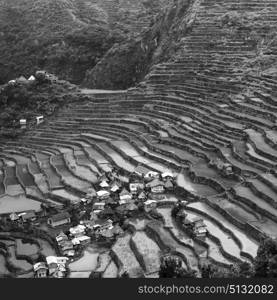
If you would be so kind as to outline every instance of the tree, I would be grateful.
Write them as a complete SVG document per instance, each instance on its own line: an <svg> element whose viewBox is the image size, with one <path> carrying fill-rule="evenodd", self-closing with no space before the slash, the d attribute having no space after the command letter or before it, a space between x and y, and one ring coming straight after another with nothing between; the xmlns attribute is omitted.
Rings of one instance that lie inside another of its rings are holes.
<svg viewBox="0 0 277 300"><path fill-rule="evenodd" d="M258 249L257 255L255 259L255 277L276 277L277 275L277 241L269 238L265 238L262 242Z"/></svg>
<svg viewBox="0 0 277 300"><path fill-rule="evenodd" d="M195 272L191 270L186 270L182 265L182 260L176 257L172 256L166 256L161 259L161 263L159 273L159 277L162 278L195 278L196 276Z"/></svg>
<svg viewBox="0 0 277 300"><path fill-rule="evenodd" d="M172 217L176 218L178 211L179 213L180 208L179 204L175 204L173 208L172 209L171 213Z"/></svg>
<svg viewBox="0 0 277 300"><path fill-rule="evenodd" d="M97 279L102 278L102 276L101 272L93 271L92 271L89 277L89 278L93 279Z"/></svg>
<svg viewBox="0 0 277 300"><path fill-rule="evenodd" d="M239 277L244 278L250 278L254 276L254 266L251 264L247 262L244 262L239 265Z"/></svg>
<svg viewBox="0 0 277 300"><path fill-rule="evenodd" d="M124 271L121 275L120 278L129 278L129 274L128 271Z"/></svg>
<svg viewBox="0 0 277 300"><path fill-rule="evenodd" d="M243 262L235 265L231 265L230 268L222 268L215 265L210 264L202 266L201 270L202 278L249 278L253 277L254 273L254 269L252 265L247 262Z"/></svg>

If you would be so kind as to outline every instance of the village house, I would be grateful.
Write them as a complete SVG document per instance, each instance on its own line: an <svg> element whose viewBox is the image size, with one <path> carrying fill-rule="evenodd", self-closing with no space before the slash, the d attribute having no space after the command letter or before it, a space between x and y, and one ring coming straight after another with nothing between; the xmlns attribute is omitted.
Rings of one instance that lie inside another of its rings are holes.
<svg viewBox="0 0 277 300"><path fill-rule="evenodd" d="M133 212L137 210L138 210L138 206L135 204L133 200L127 203L121 204L120 206L116 207L116 211L121 214L123 214L127 212Z"/></svg>
<svg viewBox="0 0 277 300"><path fill-rule="evenodd" d="M152 180L156 178L159 178L160 174L158 172L152 171L150 171L146 173L144 177L146 180Z"/></svg>
<svg viewBox="0 0 277 300"><path fill-rule="evenodd" d="M117 201L116 201L115 197L109 197L109 198L105 200L105 203L108 205L112 206L113 205L117 205Z"/></svg>
<svg viewBox="0 0 277 300"><path fill-rule="evenodd" d="M207 233L207 229L203 219L199 217L194 217L190 218L186 217L183 222L184 226L189 228L196 237L201 238L205 238Z"/></svg>
<svg viewBox="0 0 277 300"><path fill-rule="evenodd" d="M60 266L64 266L63 267L65 271L65 267L69 259L68 257L61 257L51 256L47 256L46 258L47 266L48 264L49 274L50 276L59 271L60 267Z"/></svg>
<svg viewBox="0 0 277 300"><path fill-rule="evenodd" d="M95 225L96 220L93 219L91 220L82 221L82 224L86 226L86 230L89 232L93 230L93 226Z"/></svg>
<svg viewBox="0 0 277 300"><path fill-rule="evenodd" d="M181 206L184 207L189 203L189 202L185 200L181 200L180 203Z"/></svg>
<svg viewBox="0 0 277 300"><path fill-rule="evenodd" d="M103 200L108 198L110 195L111 194L107 191L105 190L101 190L97 192L97 196L99 200Z"/></svg>
<svg viewBox="0 0 277 300"><path fill-rule="evenodd" d="M46 278L47 276L48 271L48 267L47 267L46 263L42 262L37 262L39 263L34 264L33 269L35 274L35 278Z"/></svg>
<svg viewBox="0 0 277 300"><path fill-rule="evenodd" d="M65 265L62 264L58 264L56 270L52 273L52 277L55 278L63 278L65 277L66 269Z"/></svg>
<svg viewBox="0 0 277 300"><path fill-rule="evenodd" d="M123 233L123 231L119 225L116 225L114 226L113 227L101 232L101 233L98 235L102 238L108 241L111 241L112 240L117 236Z"/></svg>
<svg viewBox="0 0 277 300"><path fill-rule="evenodd" d="M165 189L170 190L172 190L174 186L173 185L172 181L169 179L167 179L164 185Z"/></svg>
<svg viewBox="0 0 277 300"><path fill-rule="evenodd" d="M96 235L98 240L100 238L105 240L108 241L112 241L114 237L114 235L112 229L106 229L108 230L103 230L96 232L98 233Z"/></svg>
<svg viewBox="0 0 277 300"><path fill-rule="evenodd" d="M101 181L99 185L101 188L109 188L110 187L107 181Z"/></svg>
<svg viewBox="0 0 277 300"><path fill-rule="evenodd" d="M37 116L36 119L36 124L38 125L42 123L43 123L44 119L44 117L42 116Z"/></svg>
<svg viewBox="0 0 277 300"><path fill-rule="evenodd" d="M27 120L25 119L21 119L19 120L20 126L21 129L25 129L27 125Z"/></svg>
<svg viewBox="0 0 277 300"><path fill-rule="evenodd" d="M56 75L50 74L44 70L38 70L37 72L36 70L35 77L37 79L43 81L47 80L48 81L56 82L58 78L55 76Z"/></svg>
<svg viewBox="0 0 277 300"><path fill-rule="evenodd" d="M162 173L162 175L161 175L164 180L171 179L171 181L174 177L173 173L169 171Z"/></svg>
<svg viewBox="0 0 277 300"><path fill-rule="evenodd" d="M60 245L64 242L69 240L67 235L62 231L61 231L59 235L56 236L56 240L58 244L59 245Z"/></svg>
<svg viewBox="0 0 277 300"><path fill-rule="evenodd" d="M184 225L185 223L186 225L186 220L185 220L187 217L187 213L183 210L181 209L177 212L176 217L180 218Z"/></svg>
<svg viewBox="0 0 277 300"><path fill-rule="evenodd" d="M233 174L233 169L232 165L228 163L224 163L223 166L223 171L225 174L225 175L229 176Z"/></svg>
<svg viewBox="0 0 277 300"><path fill-rule="evenodd" d="M132 212L137 211L138 210L138 206L133 202L131 203L129 203L127 204L125 209L127 210L125 211Z"/></svg>
<svg viewBox="0 0 277 300"><path fill-rule="evenodd" d="M10 220L14 222L15 221L19 220L19 216L15 213L11 213L9 216Z"/></svg>
<svg viewBox="0 0 277 300"><path fill-rule="evenodd" d="M32 74L28 79L29 82L34 82L36 79Z"/></svg>
<svg viewBox="0 0 277 300"><path fill-rule="evenodd" d="M63 243L61 246L61 251L63 255L69 257L73 257L75 254L74 246L72 241L69 240L64 242Z"/></svg>
<svg viewBox="0 0 277 300"><path fill-rule="evenodd" d="M90 199L91 199L91 200L97 196L96 192L94 188L88 188L86 192L86 194L85 198Z"/></svg>
<svg viewBox="0 0 277 300"><path fill-rule="evenodd" d="M142 192L138 195L138 199L142 201L146 199L147 197L147 196L144 191L140 191Z"/></svg>
<svg viewBox="0 0 277 300"><path fill-rule="evenodd" d="M36 220L37 218L35 211L31 210L29 211L28 211L18 214L18 215L24 223L25 222L30 221L32 222Z"/></svg>
<svg viewBox="0 0 277 300"><path fill-rule="evenodd" d="M134 173L141 177L144 177L149 171L149 170L141 165L139 165L135 168Z"/></svg>
<svg viewBox="0 0 277 300"><path fill-rule="evenodd" d="M105 221L100 221L95 224L94 228L96 228L96 233L100 233L109 229L112 229L113 227L113 221L110 219L109 219Z"/></svg>
<svg viewBox="0 0 277 300"><path fill-rule="evenodd" d="M122 204L129 202L132 198L133 197L131 193L124 188L121 192L119 196L120 200L119 203Z"/></svg>
<svg viewBox="0 0 277 300"><path fill-rule="evenodd" d="M116 192L120 189L121 185L117 182L113 182L111 185L110 191L114 193Z"/></svg>
<svg viewBox="0 0 277 300"><path fill-rule="evenodd" d="M76 226L69 229L70 235L75 238L78 237L85 235L85 233L86 227L83 225L80 224Z"/></svg>
<svg viewBox="0 0 277 300"><path fill-rule="evenodd" d="M8 85L13 86L16 84L16 80L10 80L9 82L8 80Z"/></svg>
<svg viewBox="0 0 277 300"><path fill-rule="evenodd" d="M99 224L95 229L96 236L97 238L101 238L107 241L111 241L112 240L118 235L122 234L124 232L118 224L114 226L112 225L112 221L110 220L108 220L100 226Z"/></svg>
<svg viewBox="0 0 277 300"><path fill-rule="evenodd" d="M83 204L89 204L93 201L91 199L86 197L87 198L82 198L80 199Z"/></svg>
<svg viewBox="0 0 277 300"><path fill-rule="evenodd" d="M107 174L103 174L98 177L98 182L103 182L104 181L109 182L109 178L105 175Z"/></svg>
<svg viewBox="0 0 277 300"><path fill-rule="evenodd" d="M215 159L217 160L211 160L209 164L213 166L216 166L217 168L223 175L228 176L232 175L233 173L233 168L231 164L230 163L226 163L219 159Z"/></svg>
<svg viewBox="0 0 277 300"><path fill-rule="evenodd" d="M150 199L144 202L144 208L145 212L149 212L157 207L157 201L155 200L150 200Z"/></svg>
<svg viewBox="0 0 277 300"><path fill-rule="evenodd" d="M48 224L52 227L56 227L67 224L70 224L71 221L70 216L68 212L61 212L63 213L59 213L55 215L54 215L48 219Z"/></svg>
<svg viewBox="0 0 277 300"><path fill-rule="evenodd" d="M20 84L28 84L28 80L23 76L20 76L20 77L16 79L16 82Z"/></svg>
<svg viewBox="0 0 277 300"><path fill-rule="evenodd" d="M144 189L144 183L138 182L132 182L134 183L130 183L129 186L130 191L132 194L136 194L139 191Z"/></svg>
<svg viewBox="0 0 277 300"><path fill-rule="evenodd" d="M154 180L147 184L146 186L150 188L152 193L163 193L164 191L164 182L163 182L158 179L154 179Z"/></svg>
<svg viewBox="0 0 277 300"><path fill-rule="evenodd" d="M85 235L81 236L80 236L73 239L72 240L73 245L86 245L90 243L91 239L91 238Z"/></svg>
<svg viewBox="0 0 277 300"><path fill-rule="evenodd" d="M87 222L94 222L98 220L98 215L95 213L96 212L92 210L90 213L90 220ZM85 225L87 226L85 223L87 221L83 221Z"/></svg>
<svg viewBox="0 0 277 300"><path fill-rule="evenodd" d="M103 211L105 207L106 203L102 202L97 202L93 204L93 210L96 214L97 211Z"/></svg>

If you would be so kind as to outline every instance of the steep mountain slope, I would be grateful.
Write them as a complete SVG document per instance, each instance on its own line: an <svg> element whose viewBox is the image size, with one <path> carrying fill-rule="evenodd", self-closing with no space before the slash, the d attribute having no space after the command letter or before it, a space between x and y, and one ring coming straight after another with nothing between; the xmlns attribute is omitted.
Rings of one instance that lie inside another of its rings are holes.
<svg viewBox="0 0 277 300"><path fill-rule="evenodd" d="M125 88L136 83L144 77L152 66L160 62L172 61L181 57L194 56L201 53L205 55L203 62L214 59L216 55L226 61L226 53L228 49L242 60L235 66L247 74L261 73L275 75L277 74L276 63L276 22L274 13L276 9L276 2L269 2L243 1L240 6L239 1L211 1L208 6L205 0L176 0L173 5L168 7L156 17L155 21L151 28L141 36L126 43L115 45L91 71L87 72L85 83L89 86L103 88Z"/></svg>
<svg viewBox="0 0 277 300"><path fill-rule="evenodd" d="M153 15L157 13L165 0L156 0L149 7L149 1L120 0L116 1L100 0L0 0L0 84L17 76L33 73L37 69L44 69L74 83L79 83L83 80L86 70L91 69L114 43L123 41L131 35L135 35L148 26Z"/></svg>

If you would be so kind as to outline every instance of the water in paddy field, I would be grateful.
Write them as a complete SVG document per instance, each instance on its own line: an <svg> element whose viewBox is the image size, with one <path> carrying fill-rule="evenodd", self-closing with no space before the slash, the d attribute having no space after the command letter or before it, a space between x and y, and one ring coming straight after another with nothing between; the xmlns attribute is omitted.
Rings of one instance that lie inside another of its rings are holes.
<svg viewBox="0 0 277 300"><path fill-rule="evenodd" d="M189 177L189 176L186 175L182 173L179 173L177 177L177 185L183 188L193 194L201 196L209 196L217 194L217 191L210 187L210 186L202 184L193 183Z"/></svg>
<svg viewBox="0 0 277 300"><path fill-rule="evenodd" d="M80 202L80 198L72 194L66 190L64 189L60 189L56 190L53 190L52 193L53 194L69 200L73 203L77 203Z"/></svg>
<svg viewBox="0 0 277 300"><path fill-rule="evenodd" d="M32 270L32 265L25 260L23 259L17 259L16 256L16 251L15 246L11 246L9 247L10 259L11 261L14 266L19 268L25 271Z"/></svg>
<svg viewBox="0 0 277 300"><path fill-rule="evenodd" d="M253 157L257 158L258 159L266 162L272 164L272 161L266 158L265 157L258 154L257 154L255 150L251 144L247 143L246 145L248 149L247 152L248 153Z"/></svg>
<svg viewBox="0 0 277 300"><path fill-rule="evenodd" d="M74 271L70 273L69 278L89 278L89 277L91 273L91 271L77 272Z"/></svg>
<svg viewBox="0 0 277 300"><path fill-rule="evenodd" d="M1 277L1 276L6 275L10 274L9 273L9 272L6 266L6 261L5 257L1 254L0 255L0 279Z"/></svg>
<svg viewBox="0 0 277 300"><path fill-rule="evenodd" d="M258 243L248 236L242 231L234 225L227 220L220 214L212 208L206 204L201 202L197 202L193 203L190 203L188 206L196 209L209 215L218 221L226 228L232 231L235 236L239 239L242 244L242 250L245 252L249 253L252 257L256 257L258 247Z"/></svg>
<svg viewBox="0 0 277 300"><path fill-rule="evenodd" d="M55 256L57 255L56 251L52 247L48 241L38 238L37 241L39 242L41 249L42 247L41 253L45 256Z"/></svg>
<svg viewBox="0 0 277 300"><path fill-rule="evenodd" d="M97 262L99 254L95 249L87 248L86 249L84 252L82 257L76 261L68 265L71 272L91 272L96 269L97 265Z"/></svg>
<svg viewBox="0 0 277 300"><path fill-rule="evenodd" d="M25 255L30 256L37 254L38 250L39 250L37 245L35 244L27 243L23 243L23 240L21 239L16 239L17 254L21 255Z"/></svg>
<svg viewBox="0 0 277 300"><path fill-rule="evenodd" d="M101 251L102 253L104 249L100 249L92 245L89 245L84 251L84 252L81 258L69 264L70 273L71 272L91 272L95 270L97 268L98 264L98 259Z"/></svg>
<svg viewBox="0 0 277 300"><path fill-rule="evenodd" d="M126 160L119 154L116 152L111 148L107 145L105 144L101 144L101 148L112 158L117 165L130 172L133 172L135 168L135 166L130 163Z"/></svg>
<svg viewBox="0 0 277 300"><path fill-rule="evenodd" d="M7 195L0 197L0 214L3 214L15 212L20 212L28 210L32 210L39 211L40 209L40 202L30 199L28 199L25 195L15 196L17 197L12 197L8 195Z"/></svg>
<svg viewBox="0 0 277 300"><path fill-rule="evenodd" d="M118 273L118 269L115 263L113 262L115 261L111 261L103 274L103 278L116 278Z"/></svg>

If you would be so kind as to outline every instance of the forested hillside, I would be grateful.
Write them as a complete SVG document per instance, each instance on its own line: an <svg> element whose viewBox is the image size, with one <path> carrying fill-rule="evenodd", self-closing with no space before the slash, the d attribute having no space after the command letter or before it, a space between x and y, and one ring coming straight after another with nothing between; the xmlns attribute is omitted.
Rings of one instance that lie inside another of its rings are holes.
<svg viewBox="0 0 277 300"><path fill-rule="evenodd" d="M44 69L74 83L81 83L84 78L86 71L91 69L115 43L120 43L136 35L149 26L154 17L160 10L162 6L168 0L135 0L120 0L116 1L102 0L0 0L0 84L21 75L25 76L39 69Z"/></svg>
<svg viewBox="0 0 277 300"><path fill-rule="evenodd" d="M203 1L199 0L194 1L190 0L177 0L172 2L169 6L164 5L163 11L155 17L155 20L150 28L142 34L132 39L119 44L115 44L98 63L92 70L88 71L85 81L86 86L102 88L120 89L129 87L142 80L154 65L163 62L171 61L187 55L187 50L191 45L190 39L195 26L202 22L204 27L208 28L212 22L218 23L218 30L222 31L219 35L215 30L211 35L204 37L203 43L207 44L207 49L201 49L202 45L194 52L203 51L213 51L215 56L221 56L221 50L216 48L228 46L228 40L230 36L241 40L249 46L250 51L244 56L243 61L236 67L235 71L241 70L245 74L259 75L261 73L269 75L277 76L276 56L277 46L276 24L274 21L274 3L271 6L266 3L258 3L254 4L247 10L248 4L241 4L245 6L245 11L237 11L234 3L233 8L228 7L229 3L220 1L213 3L213 10L217 13L213 14L207 14L206 19L202 20L200 14ZM236 49L238 53L243 50L238 42ZM255 10L260 4L263 8L259 13ZM262 16L267 16L267 23L263 18Z"/></svg>

